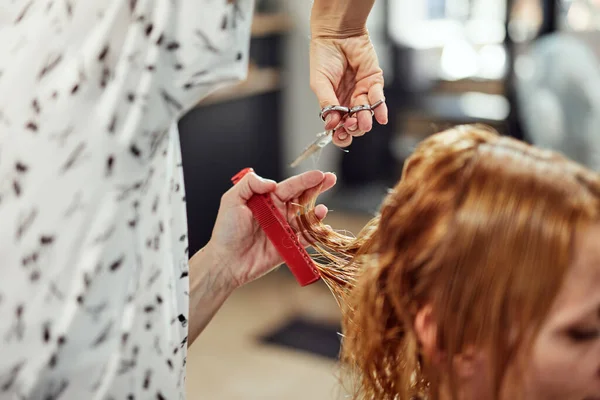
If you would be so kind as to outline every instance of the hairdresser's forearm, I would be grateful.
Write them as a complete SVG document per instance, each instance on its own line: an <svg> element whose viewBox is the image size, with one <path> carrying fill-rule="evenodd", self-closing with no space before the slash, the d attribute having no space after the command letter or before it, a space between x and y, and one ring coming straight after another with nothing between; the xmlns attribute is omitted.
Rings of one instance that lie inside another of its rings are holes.
<svg viewBox="0 0 600 400"><path fill-rule="evenodd" d="M192 344L205 328L235 288L234 282L230 277L223 261L213 249L210 243L192 257L189 262L190 276L189 326L188 333L188 346Z"/></svg>
<svg viewBox="0 0 600 400"><path fill-rule="evenodd" d="M331 37L342 38L355 36L367 33L366 24L369 15L373 7L375 0L314 0L311 15L311 34L313 38L318 37Z"/></svg>

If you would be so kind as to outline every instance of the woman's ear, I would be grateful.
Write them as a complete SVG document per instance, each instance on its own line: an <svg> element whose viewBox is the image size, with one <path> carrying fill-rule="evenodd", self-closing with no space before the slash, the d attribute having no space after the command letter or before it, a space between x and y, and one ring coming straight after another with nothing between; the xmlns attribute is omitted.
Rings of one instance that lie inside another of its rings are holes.
<svg viewBox="0 0 600 400"><path fill-rule="evenodd" d="M457 374L460 378L467 379L476 376L477 371L485 371L485 365L482 356L476 351L474 346L469 346L464 349L462 353L455 356L454 361L454 367Z"/></svg>
<svg viewBox="0 0 600 400"><path fill-rule="evenodd" d="M434 316L432 307L428 305L420 308L415 317L414 326L418 341L427 360L434 365L439 365L446 361L446 355L439 347L437 340L438 326ZM480 352L477 352L474 346L468 346L459 354L454 356L453 361L454 369L460 379L471 379L478 376L479 372L484 371L486 366L485 360Z"/></svg>
<svg viewBox="0 0 600 400"><path fill-rule="evenodd" d="M430 305L426 305L417 312L415 319L414 326L418 341L422 347L423 353L430 362L434 362L439 356L439 352L437 346L437 325L433 315L433 310Z"/></svg>

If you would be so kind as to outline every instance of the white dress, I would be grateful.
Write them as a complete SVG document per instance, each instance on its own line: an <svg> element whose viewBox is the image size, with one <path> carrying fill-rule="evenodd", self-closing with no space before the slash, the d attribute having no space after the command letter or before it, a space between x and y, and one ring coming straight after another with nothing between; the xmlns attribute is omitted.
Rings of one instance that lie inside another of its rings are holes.
<svg viewBox="0 0 600 400"><path fill-rule="evenodd" d="M186 214L179 143L176 121L204 96L222 84L230 84L246 77L253 0L26 0L1 2L0 9L0 400L9 399L102 399L183 399L188 321L188 262Z"/></svg>

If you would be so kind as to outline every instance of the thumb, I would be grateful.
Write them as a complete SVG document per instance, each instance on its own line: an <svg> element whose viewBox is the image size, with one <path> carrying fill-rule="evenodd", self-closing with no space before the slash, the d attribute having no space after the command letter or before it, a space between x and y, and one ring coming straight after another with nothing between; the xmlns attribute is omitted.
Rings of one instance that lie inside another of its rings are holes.
<svg viewBox="0 0 600 400"><path fill-rule="evenodd" d="M275 181L262 178L253 172L249 172L223 196L223 200L224 200L231 205L244 204L255 194L261 194L273 192L277 186Z"/></svg>
<svg viewBox="0 0 600 400"><path fill-rule="evenodd" d="M311 80L311 87L317 98L321 109L328 106L340 105L339 101L335 93L332 83L324 76L321 73L320 75ZM338 111L330 111L325 116L325 129L329 130L338 125L341 120L342 116Z"/></svg>

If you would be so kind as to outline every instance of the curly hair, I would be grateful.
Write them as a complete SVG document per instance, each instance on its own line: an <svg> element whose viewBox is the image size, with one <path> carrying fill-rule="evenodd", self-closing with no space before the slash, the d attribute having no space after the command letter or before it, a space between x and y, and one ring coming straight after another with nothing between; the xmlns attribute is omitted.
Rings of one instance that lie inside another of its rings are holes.
<svg viewBox="0 0 600 400"><path fill-rule="evenodd" d="M448 385L452 399L457 397L458 386L452 360L469 346L487 350L490 357L493 397L498 398L505 380L508 366L529 348L560 287L571 260L575 235L600 217L600 176L556 153L540 149L498 134L489 127L465 124L434 135L423 141L405 164L401 179L384 200L380 211L356 237L334 231L323 224L310 212L301 213L300 222L306 238L318 252L315 261L342 309L343 321L342 362L358 375L354 399L387 400L438 399L442 380ZM444 354L444 362L435 364L424 355L414 327L416 312L426 305L431 305L437 328L436 348ZM314 207L315 199L305 198L305 211Z"/></svg>

